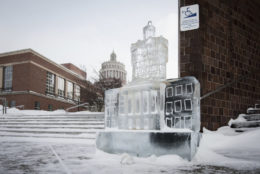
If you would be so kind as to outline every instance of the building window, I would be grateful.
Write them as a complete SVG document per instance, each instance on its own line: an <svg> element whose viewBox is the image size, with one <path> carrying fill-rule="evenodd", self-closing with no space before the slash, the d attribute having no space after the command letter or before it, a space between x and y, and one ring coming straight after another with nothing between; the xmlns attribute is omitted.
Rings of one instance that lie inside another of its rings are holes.
<svg viewBox="0 0 260 174"><path fill-rule="evenodd" d="M36 101L35 100L34 107L35 110L40 110L40 102Z"/></svg>
<svg viewBox="0 0 260 174"><path fill-rule="evenodd" d="M73 83L68 81L67 82L67 98L72 100L73 98Z"/></svg>
<svg viewBox="0 0 260 174"><path fill-rule="evenodd" d="M191 99L185 99L184 102L185 110L187 111L191 111L192 109L192 104Z"/></svg>
<svg viewBox="0 0 260 174"><path fill-rule="evenodd" d="M186 84L186 93L188 94L192 94L193 92L193 90L192 83L188 84Z"/></svg>
<svg viewBox="0 0 260 174"><path fill-rule="evenodd" d="M16 105L16 101L12 100L10 104L10 107L15 107Z"/></svg>
<svg viewBox="0 0 260 174"><path fill-rule="evenodd" d="M175 112L181 112L182 110L182 104L181 100L177 100L175 101L174 102Z"/></svg>
<svg viewBox="0 0 260 174"><path fill-rule="evenodd" d="M179 85L175 87L175 95L178 96L183 94L182 85Z"/></svg>
<svg viewBox="0 0 260 174"><path fill-rule="evenodd" d="M79 101L80 101L80 86L76 85L75 84L75 89L74 100Z"/></svg>
<svg viewBox="0 0 260 174"><path fill-rule="evenodd" d="M53 107L50 103L48 106L48 111L52 111L53 109Z"/></svg>
<svg viewBox="0 0 260 174"><path fill-rule="evenodd" d="M172 87L168 87L166 90L166 97L172 97L173 95L173 88Z"/></svg>
<svg viewBox="0 0 260 174"><path fill-rule="evenodd" d="M55 75L49 72L47 72L47 76L46 87L46 93L49 94L54 94L55 92Z"/></svg>
<svg viewBox="0 0 260 174"><path fill-rule="evenodd" d="M65 91L65 87L64 89L65 85L65 80L62 78L58 77L58 96L63 97L64 97Z"/></svg>
<svg viewBox="0 0 260 174"><path fill-rule="evenodd" d="M13 72L13 67L11 66L6 66L8 67L4 67L4 90L12 90L12 82L13 76L12 78Z"/></svg>

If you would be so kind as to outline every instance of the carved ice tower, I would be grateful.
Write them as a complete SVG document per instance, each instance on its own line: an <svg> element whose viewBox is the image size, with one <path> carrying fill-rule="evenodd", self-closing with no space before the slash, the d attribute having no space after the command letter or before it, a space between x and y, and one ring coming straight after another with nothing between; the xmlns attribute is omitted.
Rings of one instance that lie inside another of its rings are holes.
<svg viewBox="0 0 260 174"><path fill-rule="evenodd" d="M153 26L151 21L149 21L147 25L143 28L143 40L139 40L135 43L131 45L132 67L133 68L132 73L132 81L149 80L165 80L166 78L166 64L168 61L168 42L163 36L155 37L155 27Z"/></svg>

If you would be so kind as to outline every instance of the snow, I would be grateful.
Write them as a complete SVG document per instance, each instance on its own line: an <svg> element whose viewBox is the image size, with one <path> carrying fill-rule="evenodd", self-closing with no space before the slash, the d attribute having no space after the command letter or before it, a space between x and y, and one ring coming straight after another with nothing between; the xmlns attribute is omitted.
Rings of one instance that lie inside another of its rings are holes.
<svg viewBox="0 0 260 174"><path fill-rule="evenodd" d="M204 129L200 143L200 147L192 161L187 161L176 155L157 156L153 155L147 158L142 158L131 156L128 154L110 154L100 151L95 148L95 140L93 134L88 134L78 135L79 138L69 139L63 134L64 138L60 137L42 137L37 133L38 138L28 137L12 137L12 132L1 132L0 137L0 173L6 174L13 173L45 173L54 174L58 173L93 174L111 174L118 173L131 174L135 173L139 174L150 173L237 173L260 173L260 128L249 129L246 132L238 133L229 127L225 126L220 128L216 131L211 131ZM39 115L45 115L47 111L18 111L13 109L12 114L19 116L32 114ZM60 114L65 113L61 111L55 111L56 114ZM48 115L54 114L48 111ZM25 135L30 133L24 133Z"/></svg>
<svg viewBox="0 0 260 174"><path fill-rule="evenodd" d="M64 110L60 109L53 111L36 110L20 110L16 108L8 108L7 110L7 114L8 116L15 115L58 115L56 114L65 115L75 115L92 114L90 115L97 114L104 114L101 112L93 112L87 111L71 112L67 112ZM3 106L0 106L0 110L2 107Z"/></svg>
<svg viewBox="0 0 260 174"><path fill-rule="evenodd" d="M235 171L260 171L260 128L250 131L238 134L228 127L223 127L216 131L211 131L204 129L199 149L193 160L189 162L176 155L169 155L157 157L153 156L146 158L133 157L127 154L118 155L105 153L95 149L94 142L96 141L76 140L71 142L59 140L45 141L30 139L3 137L0 138L0 144L1 148L0 153L0 173L7 173L7 167L1 165L6 164L6 160L12 162L9 166L25 164L21 161L25 161L32 171L53 173L64 173L63 167L57 162L49 147L51 145L70 173L97 173L101 174L124 173L178 173L201 170L205 173L212 171L227 173L231 173ZM44 163L41 162L37 163L37 161L44 161Z"/></svg>
<svg viewBox="0 0 260 174"><path fill-rule="evenodd" d="M239 116L235 119L231 119L228 123L229 126L233 125L232 124L232 123L241 122L246 122L246 119L244 118L245 114L239 114Z"/></svg>

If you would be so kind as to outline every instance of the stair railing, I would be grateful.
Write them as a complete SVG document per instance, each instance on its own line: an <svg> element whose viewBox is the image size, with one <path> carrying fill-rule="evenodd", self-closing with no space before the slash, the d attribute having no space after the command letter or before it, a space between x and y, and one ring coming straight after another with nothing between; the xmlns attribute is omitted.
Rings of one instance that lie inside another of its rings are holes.
<svg viewBox="0 0 260 174"><path fill-rule="evenodd" d="M67 112L72 109L73 109L87 105L89 105L89 103L87 101L86 103L78 104L78 105L67 108L66 111Z"/></svg>
<svg viewBox="0 0 260 174"><path fill-rule="evenodd" d="M229 82L228 83L216 88L216 89L205 94L201 97L200 96L200 100L201 100L218 92L222 90L227 87L231 86L231 85L244 79L250 75L254 73L253 70L252 72L245 75L240 76L240 77Z"/></svg>

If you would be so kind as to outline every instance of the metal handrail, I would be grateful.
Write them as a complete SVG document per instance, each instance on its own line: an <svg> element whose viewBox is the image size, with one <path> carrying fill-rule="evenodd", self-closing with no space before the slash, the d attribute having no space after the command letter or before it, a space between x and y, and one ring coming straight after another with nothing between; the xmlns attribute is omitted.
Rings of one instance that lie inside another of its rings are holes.
<svg viewBox="0 0 260 174"><path fill-rule="evenodd" d="M84 103L74 106L67 108L66 111L68 111L72 109L86 105L90 104L87 102L85 103Z"/></svg>
<svg viewBox="0 0 260 174"><path fill-rule="evenodd" d="M241 76L238 78L233 80L228 83L221 86L214 90L207 93L200 98L200 100L201 100L218 92L231 85L242 80L252 74L254 73L252 72L250 73L249 73L245 75Z"/></svg>
<svg viewBox="0 0 260 174"><path fill-rule="evenodd" d="M6 100L6 98L2 97L0 97L0 99L1 101L2 99L3 107L2 111L3 115L7 113Z"/></svg>
<svg viewBox="0 0 260 174"><path fill-rule="evenodd" d="M19 108L24 109L24 105L17 105L19 106L15 106L15 108Z"/></svg>

